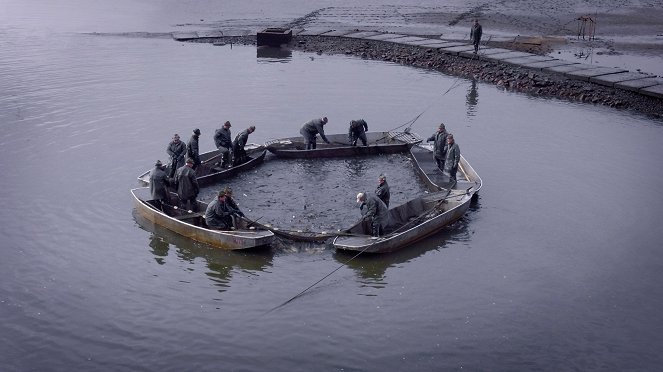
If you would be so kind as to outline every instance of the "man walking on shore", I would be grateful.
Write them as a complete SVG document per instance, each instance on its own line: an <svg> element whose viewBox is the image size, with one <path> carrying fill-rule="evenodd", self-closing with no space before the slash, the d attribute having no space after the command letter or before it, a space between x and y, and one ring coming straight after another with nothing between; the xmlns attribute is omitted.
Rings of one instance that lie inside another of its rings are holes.
<svg viewBox="0 0 663 372"><path fill-rule="evenodd" d="M471 29L470 35L470 39L474 40L473 41L474 49L474 53L477 54L478 52L479 45L482 35L482 27L479 23L478 19L475 19L475 22Z"/></svg>

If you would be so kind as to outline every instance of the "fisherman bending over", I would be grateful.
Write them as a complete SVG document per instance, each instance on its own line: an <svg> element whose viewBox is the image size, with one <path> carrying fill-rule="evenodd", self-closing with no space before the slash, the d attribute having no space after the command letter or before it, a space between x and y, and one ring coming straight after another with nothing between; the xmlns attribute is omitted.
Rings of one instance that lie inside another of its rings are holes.
<svg viewBox="0 0 663 372"><path fill-rule="evenodd" d="M231 207L227 201L227 196L223 190L218 193L218 197L209 204L205 212L205 219L209 228L223 230L230 230L234 228L232 217L234 215L243 217L245 215L240 211Z"/></svg>
<svg viewBox="0 0 663 372"><path fill-rule="evenodd" d="M366 131L368 130L368 126L365 120L361 119L357 120L352 120L350 123L348 135L351 146L356 146L358 139L362 140L363 146L367 146L367 142Z"/></svg>
<svg viewBox="0 0 663 372"><path fill-rule="evenodd" d="M389 214L387 206L376 196L362 192L357 195L357 203L361 203L361 207L363 216L362 219L371 221L371 232L372 236L377 237L382 236L389 222ZM364 208L366 209L364 213Z"/></svg>
<svg viewBox="0 0 663 372"><path fill-rule="evenodd" d="M233 156L233 166L235 166L246 162L247 158L245 147L248 140L249 135L255 131L255 126L251 126L238 134L233 143L233 148L232 146Z"/></svg>
<svg viewBox="0 0 663 372"><path fill-rule="evenodd" d="M300 134L304 137L306 145L306 150L312 149L316 149L316 135L319 134L322 139L328 144L331 142L326 138L323 127L328 121L327 117L320 118L311 120L303 125L300 130Z"/></svg>

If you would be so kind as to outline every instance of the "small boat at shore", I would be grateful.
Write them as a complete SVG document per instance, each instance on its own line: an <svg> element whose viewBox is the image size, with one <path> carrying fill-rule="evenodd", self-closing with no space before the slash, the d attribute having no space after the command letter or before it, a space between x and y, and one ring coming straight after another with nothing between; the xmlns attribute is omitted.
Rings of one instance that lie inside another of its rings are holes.
<svg viewBox="0 0 663 372"><path fill-rule="evenodd" d="M347 157L380 154L389 154L407 152L413 145L423 140L416 134L407 132L367 132L367 146L362 146L359 140L357 146L353 146L349 143L347 134L332 134L326 136L330 143L328 144L323 141L318 141L316 149L306 150L304 139L302 136L271 140L265 143L266 149L278 157L289 158L316 158Z"/></svg>
<svg viewBox="0 0 663 372"><path fill-rule="evenodd" d="M438 169L433 159L431 146L423 145L417 145L411 149L411 155L415 161L416 167L422 179L433 192L413 199L389 210L390 223L387 227L384 235L380 237L369 236L371 229L367 221L361 220L349 228L344 230L336 236L332 242L333 247L340 250L374 253L384 253L396 251L426 237L438 232L446 226L458 220L465 214L469 207L472 199L478 193L482 186L482 180L462 155L461 157L456 182L450 182L449 177Z"/></svg>
<svg viewBox="0 0 663 372"><path fill-rule="evenodd" d="M254 167L262 163L267 151L263 145L255 144L247 144L245 148L247 155L247 161L229 168L222 168L216 163L220 161L220 154L218 150L213 150L200 155L201 162L200 166L196 169L196 174L199 186L202 187L216 183L221 180L231 177L239 173ZM148 186L150 182L150 175L151 169L138 176L139 183L144 186ZM166 166L166 173L169 173L169 166Z"/></svg>
<svg viewBox="0 0 663 372"><path fill-rule="evenodd" d="M162 210L156 208L152 200L149 187L132 189L131 193L134 199L135 208L139 215L152 222L190 239L220 248L234 250L256 248L270 245L274 239L274 235L271 231L263 229L248 220L243 218L235 220L238 226L236 230L225 231L209 229L206 224L202 213L196 213L176 207L178 199L176 193L170 193L170 201L164 205ZM208 204L197 200L198 211L205 211Z"/></svg>

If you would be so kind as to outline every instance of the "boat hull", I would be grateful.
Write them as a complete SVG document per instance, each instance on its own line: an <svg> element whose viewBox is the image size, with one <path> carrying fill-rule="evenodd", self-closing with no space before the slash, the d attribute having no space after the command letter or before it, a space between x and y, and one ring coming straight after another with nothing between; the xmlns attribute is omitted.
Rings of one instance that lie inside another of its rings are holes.
<svg viewBox="0 0 663 372"><path fill-rule="evenodd" d="M130 190L134 199L134 206L139 215L148 220L181 235L196 241L220 248L233 250L254 248L268 246L274 241L274 234L267 230L258 229L254 230L243 230L225 231L213 230L200 226L196 226L196 221L200 221L203 218L198 214L192 214L191 219L178 219L152 207L148 202L150 193L149 188L139 188ZM205 211L207 204L198 201L199 210ZM176 196L171 196L171 199L176 199Z"/></svg>
<svg viewBox="0 0 663 372"><path fill-rule="evenodd" d="M353 146L349 143L347 135L343 134L336 134L326 135L331 144L326 144L322 140L318 140L316 149L306 150L305 143L303 137L293 137L269 141L266 144L266 149L278 157L287 158L318 158L351 157L370 155L401 153L406 152L416 143L420 142L421 138L413 134L401 132L367 132L368 146L362 146L360 140L358 146Z"/></svg>
<svg viewBox="0 0 663 372"><path fill-rule="evenodd" d="M202 163L196 170L197 181L200 187L209 186L247 170L255 167L263 162L267 151L263 145L254 145L254 147L246 149L248 161L230 168L220 169L214 165L215 161L219 158L219 153L216 149L199 155ZM141 186L149 186L150 171L147 171L138 176L138 181Z"/></svg>

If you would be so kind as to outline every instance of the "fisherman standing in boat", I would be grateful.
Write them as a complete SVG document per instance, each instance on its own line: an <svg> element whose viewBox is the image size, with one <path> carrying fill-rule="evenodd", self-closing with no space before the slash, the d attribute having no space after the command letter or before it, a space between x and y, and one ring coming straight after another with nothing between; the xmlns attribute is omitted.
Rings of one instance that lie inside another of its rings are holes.
<svg viewBox="0 0 663 372"><path fill-rule="evenodd" d="M164 168L165 168L160 160L156 160L155 167L150 173L150 190L153 202L155 207L160 210L163 210L163 203L168 200L168 192L166 188L169 183L168 178L165 172Z"/></svg>
<svg viewBox="0 0 663 372"><path fill-rule="evenodd" d="M235 166L244 163L247 159L246 151L245 150L245 146L248 140L249 135L255 131L255 126L251 126L238 134L233 142L232 146L233 156L233 166Z"/></svg>
<svg viewBox="0 0 663 372"><path fill-rule="evenodd" d="M194 163L193 170L196 170L201 163L199 155L199 137L201 133L199 128L194 129L191 137L187 145L187 157L193 159Z"/></svg>
<svg viewBox="0 0 663 372"><path fill-rule="evenodd" d="M376 196L362 192L357 195L357 203L361 203L361 207L363 216L362 219L371 221L371 232L372 236L377 237L382 236L389 222L389 214L387 206ZM366 208L365 212L362 210Z"/></svg>
<svg viewBox="0 0 663 372"><path fill-rule="evenodd" d="M232 146L232 140L230 128L232 124L228 121L226 121L221 128L216 130L214 137L215 144L217 148L220 152L222 159L221 167L223 168L230 165L230 154Z"/></svg>
<svg viewBox="0 0 663 372"><path fill-rule="evenodd" d="M456 144L453 136L450 132L447 136L446 156L445 165L445 171L449 173L450 179L455 182L456 180L456 175L458 168L460 160L460 150L458 144Z"/></svg>
<svg viewBox="0 0 663 372"><path fill-rule="evenodd" d="M174 177L176 170L184 165L186 152L186 146L180 139L179 134L174 134L173 138L167 147L167 153L171 159L170 166L170 170L169 177Z"/></svg>
<svg viewBox="0 0 663 372"><path fill-rule="evenodd" d="M387 208L388 207L389 207L390 196L390 192L389 187L386 181L386 176L382 174L378 177L378 182L379 182L378 186L375 191L376 196L381 200L383 201Z"/></svg>
<svg viewBox="0 0 663 372"><path fill-rule="evenodd" d="M180 201L180 206L191 210L195 212L197 211L197 203L196 199L199 193L199 187L195 173L193 169L194 159L188 158L185 165L178 169L176 175L175 180L177 187L177 191Z"/></svg>
<svg viewBox="0 0 663 372"><path fill-rule="evenodd" d="M316 149L316 135L319 134L322 139L328 144L331 142L326 138L323 127L328 121L327 117L313 119L303 125L300 130L300 134L304 137L306 145L306 150L312 149Z"/></svg>
<svg viewBox="0 0 663 372"><path fill-rule="evenodd" d="M218 192L218 197L209 204L205 212L205 219L209 228L223 230L229 230L233 228L233 223L232 216L235 215L243 216L242 212L231 207L228 203L228 198L224 190Z"/></svg>
<svg viewBox="0 0 663 372"><path fill-rule="evenodd" d="M445 161L446 157L447 133L445 126L442 122L438 128L437 132L427 139L427 143L428 142L434 141L433 150L433 155L439 169L444 170Z"/></svg>
<svg viewBox="0 0 663 372"><path fill-rule="evenodd" d="M363 146L367 146L367 142L366 131L368 131L368 126L365 120L360 119L358 120L352 120L350 123L348 135L350 144L355 147L359 138L363 144Z"/></svg>

